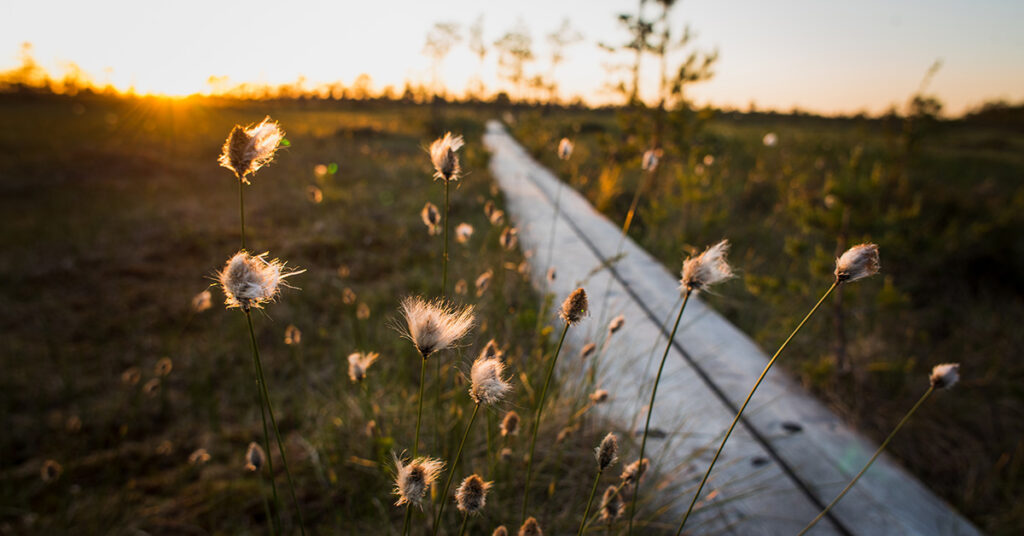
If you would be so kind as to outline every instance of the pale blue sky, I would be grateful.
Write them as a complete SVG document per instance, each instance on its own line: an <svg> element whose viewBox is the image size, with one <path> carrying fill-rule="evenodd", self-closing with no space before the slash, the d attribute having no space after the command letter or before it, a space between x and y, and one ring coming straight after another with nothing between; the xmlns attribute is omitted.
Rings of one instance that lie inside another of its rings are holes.
<svg viewBox="0 0 1024 536"><path fill-rule="evenodd" d="M308 2L228 2L181 0L175 2L3 0L0 6L0 69L17 65L20 43L32 41L37 59L52 70L71 60L100 80L125 88L133 85L140 91L178 94L204 90L209 75L224 75L235 81L287 82L303 74L312 82L339 80L349 83L361 73L369 73L378 87L408 79L430 81L429 60L421 53L426 33L435 21L452 21L467 26L483 13L486 39L491 43L521 18L532 30L539 59L534 68L547 72L545 36L567 17L587 39L569 50L559 76L564 95L580 94L592 100L607 98L597 91L609 78L602 66L611 59L594 45L597 41L619 42L625 39L614 15L636 10L636 1L572 0L359 2L344 0ZM945 63L930 87L954 114L990 98L1024 101L1024 2L1005 0L862 0L855 2L796 0L681 0L673 12L677 27L688 21L698 33L701 47L717 47L722 55L715 79L692 90L697 101L744 108L753 100L761 108L878 112L907 100L934 59ZM446 60L441 77L459 92L478 67L463 42ZM494 85L494 54L485 63L485 80Z"/></svg>

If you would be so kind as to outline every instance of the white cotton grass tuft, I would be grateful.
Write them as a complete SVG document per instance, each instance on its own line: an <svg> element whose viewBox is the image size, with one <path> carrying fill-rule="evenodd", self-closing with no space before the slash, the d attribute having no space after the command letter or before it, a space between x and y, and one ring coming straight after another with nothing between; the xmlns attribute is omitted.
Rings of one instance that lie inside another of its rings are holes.
<svg viewBox="0 0 1024 536"><path fill-rule="evenodd" d="M620 477L624 489L634 485L644 476L649 468L650 462L648 458L643 458L643 460L638 460L626 466Z"/></svg>
<svg viewBox="0 0 1024 536"><path fill-rule="evenodd" d="M404 328L400 328L402 335L411 341L424 359L433 353L450 347L468 333L475 321L473 306L457 307L442 300L428 301L420 297L409 296L401 301L401 310L406 324Z"/></svg>
<svg viewBox="0 0 1024 536"><path fill-rule="evenodd" d="M595 353L597 348L596 343L592 342L588 342L580 351L580 357L582 361L586 359Z"/></svg>
<svg viewBox="0 0 1024 536"><path fill-rule="evenodd" d="M482 296L488 289L493 276L493 270L489 269L477 277L474 284L476 289L475 293L478 298Z"/></svg>
<svg viewBox="0 0 1024 536"><path fill-rule="evenodd" d="M429 149L432 163L435 169L434 178L449 181L458 180L461 171L459 159L456 153L464 144L462 136L453 135L449 131L443 137L439 138L432 143Z"/></svg>
<svg viewBox="0 0 1024 536"><path fill-rule="evenodd" d="M938 389L942 389L951 387L959 381L959 371L960 365L955 363L947 363L935 366L930 375L930 382L933 388Z"/></svg>
<svg viewBox="0 0 1024 536"><path fill-rule="evenodd" d="M375 352L356 352L348 355L348 374L352 382L357 383L361 382L365 380L368 368L379 358L379 354Z"/></svg>
<svg viewBox="0 0 1024 536"><path fill-rule="evenodd" d="M616 486L610 486L606 489L602 498L601 507L601 521L607 525L611 525L623 514L624 506L619 490Z"/></svg>
<svg viewBox="0 0 1024 536"><path fill-rule="evenodd" d="M457 242L464 245L468 243L474 232L474 229L472 225L464 222L458 225L455 230L455 234Z"/></svg>
<svg viewBox="0 0 1024 536"><path fill-rule="evenodd" d="M616 436L612 433L608 433L601 442L595 451L595 455L598 462L599 471L603 471L615 464L618 458L618 441Z"/></svg>
<svg viewBox="0 0 1024 536"><path fill-rule="evenodd" d="M516 247L518 239L518 230L514 227L506 227L502 232L499 238L499 243L503 249L510 251Z"/></svg>
<svg viewBox="0 0 1024 536"><path fill-rule="evenodd" d="M260 124L243 127L236 125L231 131L222 149L222 153L218 159L221 166L232 170L243 183L250 183L246 177L272 161L276 151L284 138L284 134L279 125L268 116Z"/></svg>
<svg viewBox="0 0 1024 536"><path fill-rule="evenodd" d="M396 473L394 493L399 497L394 505L401 506L406 504L422 508L428 491L439 476L445 465L443 461L428 457L420 457L413 460L407 465L399 458L395 456Z"/></svg>
<svg viewBox="0 0 1024 536"><path fill-rule="evenodd" d="M620 314L611 320L608 326L609 335L612 335L619 331L625 324L625 319L624 315Z"/></svg>
<svg viewBox="0 0 1024 536"><path fill-rule="evenodd" d="M877 274L880 269L880 262L878 246L874 244L866 243L852 247L845 252L836 260L835 277L838 282L853 282Z"/></svg>
<svg viewBox="0 0 1024 536"><path fill-rule="evenodd" d="M245 469L252 472L259 472L262 468L266 460L266 456L265 452L259 444L255 442L251 442L248 446L245 456Z"/></svg>
<svg viewBox="0 0 1024 536"><path fill-rule="evenodd" d="M657 168L663 152L659 149L650 149L643 154L642 161L642 169L650 173L654 172Z"/></svg>
<svg viewBox="0 0 1024 536"><path fill-rule="evenodd" d="M579 323L588 313L588 299L584 288L577 288L562 304L560 315L569 325Z"/></svg>
<svg viewBox="0 0 1024 536"><path fill-rule="evenodd" d="M457 509L465 515L478 515L486 504L486 496L493 483L484 481L479 475L473 474L464 479L455 492L455 497Z"/></svg>
<svg viewBox="0 0 1024 536"><path fill-rule="evenodd" d="M574 149L574 144L567 138L562 138L559 143L558 148L558 155L559 159L564 160L568 160L570 159Z"/></svg>
<svg viewBox="0 0 1024 536"><path fill-rule="evenodd" d="M706 289L715 284L731 278L733 274L731 268L726 259L730 245L728 240L723 240L708 248L698 256L686 259L683 265L681 283L682 289L689 291L697 291Z"/></svg>
<svg viewBox="0 0 1024 536"><path fill-rule="evenodd" d="M263 304L273 301L279 293L281 285L290 288L284 279L304 272L304 270L286 270L285 263L278 259L266 260L267 253L255 256L251 255L241 250L225 263L224 269L216 275L226 297L225 304L230 308L238 307L247 312L252 308L260 308Z"/></svg>
<svg viewBox="0 0 1024 536"><path fill-rule="evenodd" d="M470 376L471 383L469 394L475 403L490 406L500 402L511 389L511 385L503 376L505 365L501 359L495 358L477 358L472 365Z"/></svg>
<svg viewBox="0 0 1024 536"><path fill-rule="evenodd" d="M208 289L200 292L193 297L191 302L193 311L196 313L200 313L209 309L212 307L212 294Z"/></svg>
<svg viewBox="0 0 1024 536"><path fill-rule="evenodd" d="M439 210L433 203L427 202L424 206L420 213L422 221L427 226L429 235L436 235L441 233L439 226L441 222L441 218Z"/></svg>

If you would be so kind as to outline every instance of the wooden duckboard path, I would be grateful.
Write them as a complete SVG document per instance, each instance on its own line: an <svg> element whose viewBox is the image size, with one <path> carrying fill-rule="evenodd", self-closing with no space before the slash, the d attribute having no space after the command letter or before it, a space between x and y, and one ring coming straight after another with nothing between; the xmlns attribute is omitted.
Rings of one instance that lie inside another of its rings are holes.
<svg viewBox="0 0 1024 536"><path fill-rule="evenodd" d="M678 278L630 239L620 242L621 228L601 215L580 195L529 156L498 121L490 121L483 141L491 153L490 169L502 189L511 220L517 225L523 250L532 252L530 262L533 284L554 294L558 303L579 285L585 288L590 298L591 316L570 332L560 367L579 367L578 350L589 341L601 344L608 321L619 313L626 317L626 327L608 339L600 360L598 386L611 392L611 400L595 408L625 430L642 430L644 411L674 314L680 303ZM689 534L796 535L842 488L878 447L850 428L780 369L775 367L762 384L720 458L702 494L701 507L686 525ZM666 365L651 425L664 437L648 439L647 454L664 480L644 482L645 491L659 490L654 503L645 505L648 512L667 507L643 533L674 532L719 441L769 358L750 338L697 298L690 299ZM816 535L978 535L980 531L884 454L828 517L810 532ZM636 458L639 440L625 448L627 462ZM557 277L551 284L546 281L547 266L555 267ZM556 198L561 209L556 220L554 207Z"/></svg>

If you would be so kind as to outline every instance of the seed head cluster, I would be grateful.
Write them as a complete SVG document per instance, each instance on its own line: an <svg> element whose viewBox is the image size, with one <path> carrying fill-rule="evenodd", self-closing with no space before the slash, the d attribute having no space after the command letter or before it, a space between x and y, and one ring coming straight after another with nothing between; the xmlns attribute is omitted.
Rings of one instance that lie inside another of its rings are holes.
<svg viewBox="0 0 1024 536"><path fill-rule="evenodd" d="M502 376L505 366L502 360L495 358L479 358L474 361L471 370L471 385L469 393L475 403L490 406L501 401L511 388L511 384L506 381Z"/></svg>
<svg viewBox="0 0 1024 536"><path fill-rule="evenodd" d="M467 515L474 515L479 514L486 503L486 496L493 483L484 481L480 476L474 474L464 479L456 491L455 496L457 509L461 512Z"/></svg>
<svg viewBox="0 0 1024 536"><path fill-rule="evenodd" d="M430 302L418 297L407 297L401 301L401 309L406 325L402 334L413 343L424 359L433 353L450 347L468 333L475 319L472 305L459 308L440 300Z"/></svg>
<svg viewBox="0 0 1024 536"><path fill-rule="evenodd" d="M880 269L878 245L865 243L852 247L836 260L835 277L838 282L851 282L877 274Z"/></svg>
<svg viewBox="0 0 1024 536"><path fill-rule="evenodd" d="M236 125L232 130L224 144L221 155L218 160L221 166L232 170L240 180L247 184L250 183L246 177L271 162L280 143L284 138L284 133L277 123L266 117L263 121L254 126L243 127Z"/></svg>
<svg viewBox="0 0 1024 536"><path fill-rule="evenodd" d="M368 368L379 358L379 354L374 352L357 352L348 355L348 362L349 366L348 371L349 376L352 382L357 383L361 382L365 379Z"/></svg>
<svg viewBox="0 0 1024 536"><path fill-rule="evenodd" d="M263 304L273 301L279 293L281 286L287 286L285 279L305 271L286 271L285 263L277 259L266 260L267 253L253 256L244 251L238 251L226 264L223 270L216 275L226 297L226 304L228 308L238 307L247 312L252 308L260 308Z"/></svg>
<svg viewBox="0 0 1024 536"><path fill-rule="evenodd" d="M588 301L586 293L583 288L577 288L563 303L561 309L561 317L570 325L579 323L588 312Z"/></svg>
<svg viewBox="0 0 1024 536"><path fill-rule="evenodd" d="M691 291L699 291L732 277L732 271L726 259L727 254L730 246L728 240L723 240L708 248L702 253L696 257L690 258L684 261L682 272L681 285L684 290Z"/></svg>
<svg viewBox="0 0 1024 536"><path fill-rule="evenodd" d="M444 467L444 462L433 458L421 457L413 460L407 465L397 458L395 459L396 469L396 484L394 492L399 497L395 504L399 506L407 504L422 508L427 492L440 474Z"/></svg>
<svg viewBox="0 0 1024 536"><path fill-rule="evenodd" d="M443 137L439 138L432 143L430 147L430 154L432 163L435 169L435 180L439 179L447 181L453 181L458 180L461 171L459 159L456 153L464 144L462 136L453 136L449 131Z"/></svg>

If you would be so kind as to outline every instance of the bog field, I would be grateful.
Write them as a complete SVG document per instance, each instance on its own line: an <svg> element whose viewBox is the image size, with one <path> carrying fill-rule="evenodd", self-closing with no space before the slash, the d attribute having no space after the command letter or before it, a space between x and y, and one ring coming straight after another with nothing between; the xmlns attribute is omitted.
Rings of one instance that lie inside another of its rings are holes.
<svg viewBox="0 0 1024 536"><path fill-rule="evenodd" d="M708 464L695 458L693 487L674 506L652 507L668 468L639 463L648 431L606 419L595 409L614 395L569 375L585 376L587 355L561 347L566 332L588 321L586 295L551 294L530 275L543 252L521 249L514 221L489 170L483 139L486 121L500 118L517 141L616 224L630 220L628 234L675 274L683 267L681 296L696 293L769 352L786 347L771 374L790 374L853 427L880 444L927 390L926 400L887 445L888 454L985 533L1010 535L1024 532L1024 283L1024 131L1019 120L874 118L701 111L666 116L657 153L634 132L644 109L368 100L169 98L0 94L0 427L0 534L628 534L702 534L698 525L680 525L682 511L720 508L697 485ZM787 347L784 342L834 280L834 288ZM957 372L932 368L958 362Z"/></svg>

